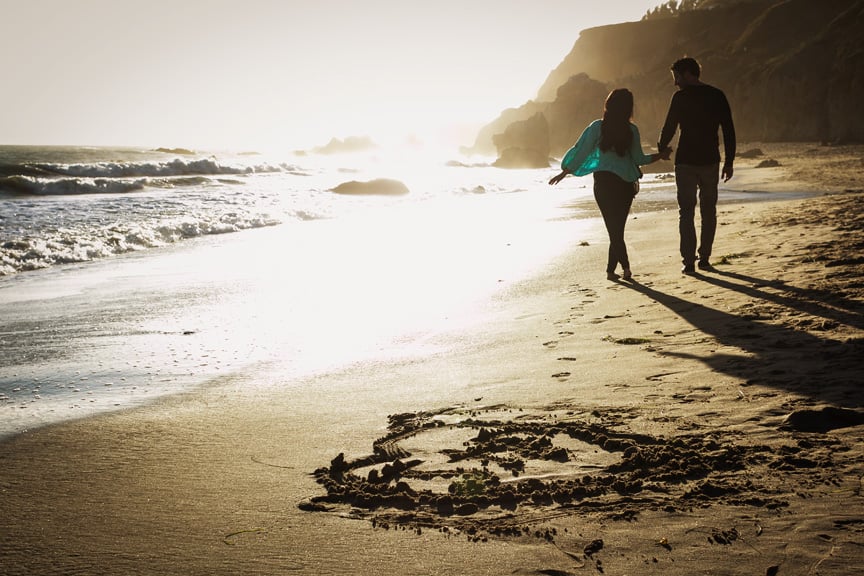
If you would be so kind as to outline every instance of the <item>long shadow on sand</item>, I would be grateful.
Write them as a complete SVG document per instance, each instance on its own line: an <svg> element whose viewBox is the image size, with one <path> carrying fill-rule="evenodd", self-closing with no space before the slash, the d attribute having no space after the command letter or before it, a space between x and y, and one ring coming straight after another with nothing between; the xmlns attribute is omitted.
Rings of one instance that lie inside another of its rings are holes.
<svg viewBox="0 0 864 576"><path fill-rule="evenodd" d="M836 340L794 328L791 321L771 322L782 315L792 319L809 314L808 326L815 322L820 330L842 324L861 328L862 318L854 303L835 298L830 304L820 304L818 291L811 293L781 284L733 273L724 273L724 278L697 275L703 281L745 294L754 300L753 307L740 313L731 313L665 293L638 282L620 283L665 306L702 332L716 339L719 344L740 349L743 354L714 353L706 356L693 354L680 350L663 350L667 356L699 360L716 372L730 375L752 384L759 384L785 390L808 397L814 401L850 408L858 408L864 405L860 358L864 352L864 341L857 339ZM785 293L774 293L761 289L767 286L780 286ZM744 281L750 285L733 282L729 279Z"/></svg>
<svg viewBox="0 0 864 576"><path fill-rule="evenodd" d="M790 285L781 280L768 280L725 270L715 270L718 276L698 275L705 282L783 307L790 311L796 311L820 318L824 321L847 325L859 329L864 328L864 316L860 302L848 299L841 293L827 289L809 288L802 288ZM766 291L767 286L785 292L781 293Z"/></svg>

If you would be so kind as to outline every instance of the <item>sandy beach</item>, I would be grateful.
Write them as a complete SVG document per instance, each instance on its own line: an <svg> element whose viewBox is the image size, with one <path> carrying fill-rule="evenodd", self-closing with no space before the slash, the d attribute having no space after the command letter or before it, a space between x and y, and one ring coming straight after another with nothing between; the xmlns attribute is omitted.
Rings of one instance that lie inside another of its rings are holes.
<svg viewBox="0 0 864 576"><path fill-rule="evenodd" d="M638 198L627 231L635 282L610 282L605 279L606 233L599 224L542 274L510 287L497 298L493 318L481 327L455 334L431 357L364 364L297 382L224 382L139 408L30 431L0 443L0 574L342 574L469 575L538 574L679 575L710 574L847 575L860 573L864 564L864 376L864 292L861 230L864 226L864 182L861 147L798 145L760 145L763 155L738 160L740 173L764 170L763 189L814 192L804 199L721 205L712 271L688 277L680 274L676 211L641 211ZM768 158L780 166L756 168Z"/></svg>

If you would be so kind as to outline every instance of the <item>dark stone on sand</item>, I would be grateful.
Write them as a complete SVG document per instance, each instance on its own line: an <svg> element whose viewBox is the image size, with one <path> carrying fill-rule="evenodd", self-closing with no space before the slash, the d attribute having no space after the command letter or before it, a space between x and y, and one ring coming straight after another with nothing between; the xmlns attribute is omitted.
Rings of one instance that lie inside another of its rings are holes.
<svg viewBox="0 0 864 576"><path fill-rule="evenodd" d="M759 157L764 155L763 151L759 148L753 148L737 154L738 158L752 159L753 158Z"/></svg>
<svg viewBox="0 0 864 576"><path fill-rule="evenodd" d="M603 549L604 543L602 539L596 539L585 546L584 551L585 555L589 557Z"/></svg>
<svg viewBox="0 0 864 576"><path fill-rule="evenodd" d="M329 511L330 508L327 506L316 502L310 501L303 501L298 504L298 509L309 512L322 512Z"/></svg>
<svg viewBox="0 0 864 576"><path fill-rule="evenodd" d="M801 432L807 432L824 433L836 429L855 426L864 424L864 412L843 408L825 407L821 409L807 409L795 411L787 416L780 428Z"/></svg>
<svg viewBox="0 0 864 576"><path fill-rule="evenodd" d="M498 504L501 508L509 510L514 510L517 508L519 500L516 494L511 490L505 490L499 494L498 499Z"/></svg>
<svg viewBox="0 0 864 576"><path fill-rule="evenodd" d="M340 184L331 190L336 194L355 195L382 195L386 196L403 195L410 193L408 187L400 181L391 179L385 179L381 178L363 182L359 181L351 181Z"/></svg>
<svg viewBox="0 0 864 576"><path fill-rule="evenodd" d="M399 493L388 496L384 501L385 504L393 508L404 510L412 510L417 508L418 503L414 498L407 494L403 493Z"/></svg>
<svg viewBox="0 0 864 576"><path fill-rule="evenodd" d="M396 484L395 489L397 492L404 493L410 495L416 495L416 493L410 486L407 482L401 481Z"/></svg>
<svg viewBox="0 0 864 576"><path fill-rule="evenodd" d="M451 516L454 512L454 506L453 499L448 496L443 496L439 498L436 504L436 508L439 515L444 516Z"/></svg>
<svg viewBox="0 0 864 576"><path fill-rule="evenodd" d="M851 266L860 264L864 263L864 257L859 256L855 257L842 258L835 260L830 261L825 264L826 267Z"/></svg>
<svg viewBox="0 0 864 576"><path fill-rule="evenodd" d="M479 511L479 507L476 503L472 502L468 502L459 506L459 507L455 509L455 515L466 516L471 515L476 513Z"/></svg>
<svg viewBox="0 0 864 576"><path fill-rule="evenodd" d="M755 168L762 168L777 167L781 165L777 160L771 159L767 159L760 162Z"/></svg>
<svg viewBox="0 0 864 576"><path fill-rule="evenodd" d="M709 482L703 482L695 487L684 495L685 498L696 498L700 497L717 498L728 494L733 491L730 488L722 486Z"/></svg>
<svg viewBox="0 0 864 576"><path fill-rule="evenodd" d="M790 471L804 469L811 469L820 468L823 464L812 459L787 455L782 458L782 460L772 464L770 467Z"/></svg>
<svg viewBox="0 0 864 576"><path fill-rule="evenodd" d="M630 446L618 439L613 439L609 438L600 446L608 452L621 451L626 446Z"/></svg>
<svg viewBox="0 0 864 576"><path fill-rule="evenodd" d="M572 498L572 492L564 488L559 489L555 490L550 494L551 499L557 504L562 505L571 502Z"/></svg>
<svg viewBox="0 0 864 576"><path fill-rule="evenodd" d="M348 466L345 460L343 453L340 453L331 461L331 465L329 469L330 476L334 478L340 478L344 472L348 470Z"/></svg>
<svg viewBox="0 0 864 576"><path fill-rule="evenodd" d="M532 501L535 505L542 506L548 506L552 504L553 500L552 495L547 492L538 490L531 494Z"/></svg>
<svg viewBox="0 0 864 576"><path fill-rule="evenodd" d="M552 461L561 462L561 463L569 461L569 456L567 450L561 447L557 447L559 448L554 448L545 453L545 459Z"/></svg>

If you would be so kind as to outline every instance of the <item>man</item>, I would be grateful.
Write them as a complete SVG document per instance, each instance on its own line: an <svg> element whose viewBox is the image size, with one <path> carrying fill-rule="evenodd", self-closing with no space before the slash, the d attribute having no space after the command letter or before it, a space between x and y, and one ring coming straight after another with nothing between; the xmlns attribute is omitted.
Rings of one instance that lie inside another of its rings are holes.
<svg viewBox="0 0 864 576"><path fill-rule="evenodd" d="M722 129L725 152L725 161L722 168L724 182L732 178L736 144L735 134L730 107L725 95L721 90L700 81L701 66L694 58L683 58L676 61L671 68L678 91L673 95L658 145L658 150L666 150L676 131L681 128L675 160L675 169L679 210L680 251L683 263L682 273L694 274L698 255L698 267L703 270L712 270L710 259L716 228L716 208L720 168L718 128ZM701 235L698 250L694 219L697 202L697 189L701 220Z"/></svg>

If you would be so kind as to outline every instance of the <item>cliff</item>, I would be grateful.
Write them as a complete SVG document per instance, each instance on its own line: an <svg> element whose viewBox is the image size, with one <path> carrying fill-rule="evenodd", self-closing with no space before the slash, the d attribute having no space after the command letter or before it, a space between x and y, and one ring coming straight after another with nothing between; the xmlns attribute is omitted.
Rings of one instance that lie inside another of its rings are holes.
<svg viewBox="0 0 864 576"><path fill-rule="evenodd" d="M680 12L672 16L582 30L571 51L540 87L536 99L507 110L478 133L473 151L499 154L499 161L519 150L521 156L561 155L573 144L589 121L601 117L604 97L612 88L627 87L634 93L636 104L634 121L639 125L647 149L656 143L674 87L669 66L684 55L695 57L703 66L702 80L724 90L731 104L739 141L783 141L864 142L864 34L864 0L742 0L728 3L714 3L711 8ZM544 119L549 142L542 141L543 130L528 130L519 123L542 124L538 114Z"/></svg>

